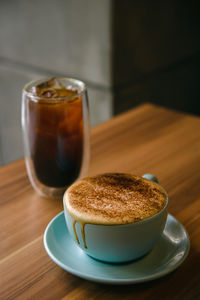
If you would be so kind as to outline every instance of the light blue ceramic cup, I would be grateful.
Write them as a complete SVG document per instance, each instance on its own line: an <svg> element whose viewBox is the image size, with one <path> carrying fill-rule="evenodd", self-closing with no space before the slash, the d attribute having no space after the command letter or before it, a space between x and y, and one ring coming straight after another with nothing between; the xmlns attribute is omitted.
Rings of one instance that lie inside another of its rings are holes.
<svg viewBox="0 0 200 300"><path fill-rule="evenodd" d="M151 217L135 223L118 225L102 225L86 224L84 229L87 248L85 248L81 226L77 221L76 226L76 231L79 243L77 243L73 226L73 219L66 209L65 204L64 205L64 212L68 230L72 238L83 251L90 256L99 260L112 263L121 263L137 259L145 255L151 251L161 236L165 226L167 217L168 199L167 192L163 189L167 199L165 207L157 214ZM142 176L147 179L152 180L158 183L157 178L151 174L146 174Z"/></svg>

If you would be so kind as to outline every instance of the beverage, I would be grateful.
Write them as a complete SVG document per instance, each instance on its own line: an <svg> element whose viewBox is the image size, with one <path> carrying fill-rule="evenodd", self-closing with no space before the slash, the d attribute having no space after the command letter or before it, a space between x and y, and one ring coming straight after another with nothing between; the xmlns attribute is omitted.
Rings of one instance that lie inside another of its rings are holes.
<svg viewBox="0 0 200 300"><path fill-rule="evenodd" d="M116 224L124 224L136 222L152 216L160 211L166 205L166 196L161 187L154 182L141 177L128 174L114 173L110 174L103 174L91 177L85 178L73 184L68 190L65 195L65 205L70 214L76 219L76 216L84 222L107 225Z"/></svg>
<svg viewBox="0 0 200 300"><path fill-rule="evenodd" d="M51 79L34 84L29 87L26 96L26 124L26 141L29 160L27 162L30 176L34 185L39 186L44 186L56 189L64 189L75 181L79 176L82 167L84 147L84 130L83 95L76 86L69 84L65 85L65 79L59 79L51 78Z"/></svg>
<svg viewBox="0 0 200 300"><path fill-rule="evenodd" d="M88 226L107 228L105 234L107 235L106 240L106 246L113 238L108 232L112 226L114 235L118 234L121 228L128 228L128 226L137 228L142 227L146 232L144 237L147 241L146 233L152 229L157 236L162 232L166 219L167 196L164 190L157 183L139 176L135 176L130 174L116 173L108 173L82 179L69 187L64 196L64 202L65 214L70 233L74 236L78 244L82 243L82 249L85 248L87 253L101 260L101 253L96 256L96 249L94 254L90 249L91 245L88 245L88 237L90 234L84 229ZM120 234L118 237L119 241L125 239ZM155 231L154 227L155 223L154 219L158 220ZM95 229L96 231L100 230L102 238L102 229ZM131 233L129 228L128 231L131 240ZM154 235L153 241L157 240ZM153 235L150 231L149 236ZM134 243L138 244L135 239ZM125 244L130 243L128 240Z"/></svg>

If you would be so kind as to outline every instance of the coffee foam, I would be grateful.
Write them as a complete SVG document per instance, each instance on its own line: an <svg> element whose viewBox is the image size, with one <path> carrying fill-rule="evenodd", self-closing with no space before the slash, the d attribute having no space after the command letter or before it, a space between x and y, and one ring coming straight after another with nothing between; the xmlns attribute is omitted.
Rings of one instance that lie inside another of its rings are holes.
<svg viewBox="0 0 200 300"><path fill-rule="evenodd" d="M166 194L160 186L152 181L135 175L120 173L108 173L104 174L98 175L92 177L88 177L78 181L69 187L64 196L64 202L69 213L77 221L84 223L101 224L109 225L118 224L126 224L134 222L137 222L150 217L162 210L166 204L167 198Z"/></svg>

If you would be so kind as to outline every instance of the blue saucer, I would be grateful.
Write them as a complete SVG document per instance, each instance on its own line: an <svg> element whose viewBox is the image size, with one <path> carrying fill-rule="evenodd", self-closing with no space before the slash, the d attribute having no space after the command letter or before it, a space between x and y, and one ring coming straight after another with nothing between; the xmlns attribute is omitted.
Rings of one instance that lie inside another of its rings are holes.
<svg viewBox="0 0 200 300"><path fill-rule="evenodd" d="M76 244L71 238L68 232L63 212L54 217L47 227L44 234L44 245L47 252L51 259L58 265L65 270L75 275L88 280L105 283L114 284L129 284L142 282L152 280L163 276L175 270L184 261L188 254L190 246L188 235L183 225L170 214L168 216L166 225L162 237L152 251L146 256L136 261L123 264L111 264L98 261L85 254Z"/></svg>

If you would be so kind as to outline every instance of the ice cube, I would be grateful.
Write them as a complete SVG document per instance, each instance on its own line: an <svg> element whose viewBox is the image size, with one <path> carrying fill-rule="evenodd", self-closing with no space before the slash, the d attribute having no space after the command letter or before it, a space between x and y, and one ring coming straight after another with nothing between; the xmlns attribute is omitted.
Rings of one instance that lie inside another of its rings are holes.
<svg viewBox="0 0 200 300"><path fill-rule="evenodd" d="M62 79L60 80L56 78L53 77L31 88L31 91L34 96L37 96L47 98L56 98L68 96L72 96L76 94L78 92L76 88L71 85L67 86L63 85L62 83Z"/></svg>
<svg viewBox="0 0 200 300"><path fill-rule="evenodd" d="M59 96L57 92L54 88L51 88L43 90L39 93L39 96L47 98L54 98L59 97Z"/></svg>
<svg viewBox="0 0 200 300"><path fill-rule="evenodd" d="M55 79L56 78L51 77L53 78L48 79L48 81L43 82L37 85L36 84L36 88L40 90L48 88L54 87Z"/></svg>

